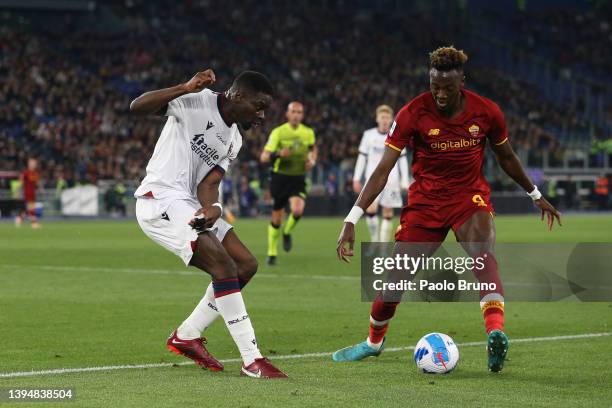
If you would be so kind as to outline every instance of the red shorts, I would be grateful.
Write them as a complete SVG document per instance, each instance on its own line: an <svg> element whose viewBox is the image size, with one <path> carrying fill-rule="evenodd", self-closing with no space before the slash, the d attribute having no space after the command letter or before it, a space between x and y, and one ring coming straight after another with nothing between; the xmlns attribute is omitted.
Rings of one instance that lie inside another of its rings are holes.
<svg viewBox="0 0 612 408"><path fill-rule="evenodd" d="M36 200L36 190L34 189L26 189L28 188L24 189L24 201L28 203L31 202L35 202Z"/></svg>
<svg viewBox="0 0 612 408"><path fill-rule="evenodd" d="M451 196L441 196L435 199L416 192L409 195L408 204L402 210L399 227L395 235L396 241L407 242L443 242L448 232L451 228L455 231L477 211L486 211L493 215L494 211L490 201L490 197L488 192L459 193Z"/></svg>

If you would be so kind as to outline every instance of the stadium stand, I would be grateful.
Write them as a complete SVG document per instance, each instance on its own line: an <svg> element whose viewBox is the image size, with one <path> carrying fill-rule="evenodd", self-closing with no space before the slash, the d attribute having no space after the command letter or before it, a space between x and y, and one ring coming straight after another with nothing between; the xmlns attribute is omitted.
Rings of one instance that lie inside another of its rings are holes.
<svg viewBox="0 0 612 408"><path fill-rule="evenodd" d="M306 107L306 122L317 131L320 160L312 175L313 185L341 194L352 169L362 131L373 125L373 107L383 102L399 109L408 99L427 89L427 51L451 42L466 49L473 63L467 73L468 85L499 102L506 115L514 147L528 167L557 169L551 175L577 168L610 169L612 108L609 79L601 75L611 62L607 48L611 37L609 12L554 13L526 12L504 13L503 8L484 12L489 24L457 7L442 15L436 9L414 10L400 5L394 14L380 8L381 1L351 9L328 1L323 8L309 2L285 3L249 0L157 2L131 0L103 2L94 11L1 11L0 41L0 170L21 170L28 156L40 157L44 187L55 188L60 179L70 186L81 183L134 185L140 180L164 119L135 118L128 113L129 100L142 91L167 86L188 79L196 69L211 67L217 72L216 90L224 89L233 75L248 68L266 71L276 84L278 96L263 129L252 131L244 145L230 188L236 196L252 182L265 188L268 171L256 161L270 129L283 120L284 105L291 100L302 100ZM515 190L490 162L487 166L496 190ZM573 18L572 31L557 35ZM0 188L8 189L9 179L0 179Z"/></svg>

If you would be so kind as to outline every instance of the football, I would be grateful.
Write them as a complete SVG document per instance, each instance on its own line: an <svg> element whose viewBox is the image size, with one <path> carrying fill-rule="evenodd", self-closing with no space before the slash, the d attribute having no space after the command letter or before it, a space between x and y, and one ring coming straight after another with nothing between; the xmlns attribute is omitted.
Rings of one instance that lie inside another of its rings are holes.
<svg viewBox="0 0 612 408"><path fill-rule="evenodd" d="M452 338L445 334L441 333L431 333L422 337L418 342L415 348L414 355L414 359L417 366L421 372L431 374L445 374L454 370L459 360L459 350Z"/></svg>

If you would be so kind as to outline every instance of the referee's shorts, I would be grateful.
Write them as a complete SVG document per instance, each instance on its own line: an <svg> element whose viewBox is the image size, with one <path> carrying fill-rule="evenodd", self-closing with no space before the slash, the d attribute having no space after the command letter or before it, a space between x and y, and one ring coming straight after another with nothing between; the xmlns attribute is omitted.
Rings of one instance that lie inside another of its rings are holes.
<svg viewBox="0 0 612 408"><path fill-rule="evenodd" d="M306 200L306 192L305 175L288 175L272 172L270 182L270 192L273 199L273 210L277 211L278 210L284 209L288 202L290 197L298 196Z"/></svg>

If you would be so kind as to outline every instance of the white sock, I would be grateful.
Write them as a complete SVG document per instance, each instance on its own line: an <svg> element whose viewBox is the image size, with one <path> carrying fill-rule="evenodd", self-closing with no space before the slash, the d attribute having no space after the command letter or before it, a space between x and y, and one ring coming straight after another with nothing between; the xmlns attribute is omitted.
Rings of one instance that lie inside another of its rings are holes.
<svg viewBox="0 0 612 408"><path fill-rule="evenodd" d="M366 220L370 234L372 243L373 242L378 242L379 240L378 220L378 216L376 215L371 215L366 213Z"/></svg>
<svg viewBox="0 0 612 408"><path fill-rule="evenodd" d="M220 315L217 309L212 282L208 287L204 296L190 315L177 329L177 335L179 339L192 340L201 337L202 332L211 325L216 318Z"/></svg>
<svg viewBox="0 0 612 408"><path fill-rule="evenodd" d="M381 223L380 234L380 241L383 242L387 242L390 238L392 230L393 224L393 223L392 219L388 219L384 218L383 219Z"/></svg>
<svg viewBox="0 0 612 408"><path fill-rule="evenodd" d="M252 364L255 359L262 357L257 345L255 334L242 297L241 292L236 292L216 298L216 303L219 313L222 315L226 325L240 352L245 366Z"/></svg>

